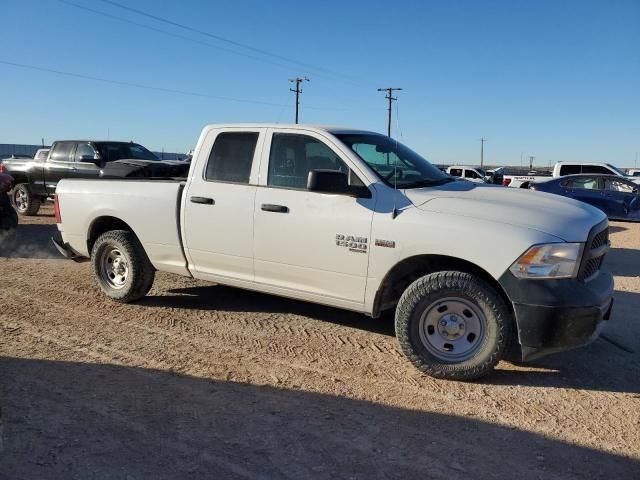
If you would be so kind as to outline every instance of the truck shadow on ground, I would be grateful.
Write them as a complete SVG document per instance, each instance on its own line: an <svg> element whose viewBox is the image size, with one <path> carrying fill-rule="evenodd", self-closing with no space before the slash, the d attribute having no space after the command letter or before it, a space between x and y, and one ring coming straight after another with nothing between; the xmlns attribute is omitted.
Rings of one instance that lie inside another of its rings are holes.
<svg viewBox="0 0 640 480"><path fill-rule="evenodd" d="M610 271L616 276L635 277L640 276L640 249L624 248L611 248L611 249L605 258L605 264Z"/></svg>
<svg viewBox="0 0 640 480"><path fill-rule="evenodd" d="M516 354L510 354L508 362L518 366L518 370L499 368L482 382L488 384L583 389L601 391L640 393L640 383L633 379L640 367L640 357L602 339L598 339L594 344L578 349L553 355L531 362L521 362ZM298 315L324 322L392 337L395 336L393 312L386 312L380 319L373 319L362 314L290 299L218 285L199 286L179 288L168 290L165 295L147 296L137 303L148 307L173 308L233 312L277 313ZM627 303L630 298L617 298L623 303Z"/></svg>
<svg viewBox="0 0 640 480"><path fill-rule="evenodd" d="M11 236L0 241L0 257L13 258L54 259L63 259L51 242L51 237L56 233L57 229L56 225L44 224L20 224Z"/></svg>
<svg viewBox="0 0 640 480"><path fill-rule="evenodd" d="M628 230L628 228L622 225L616 224L618 225L614 225L610 224L609 227L609 231L611 234L620 232Z"/></svg>
<svg viewBox="0 0 640 480"><path fill-rule="evenodd" d="M235 312L275 313L299 315L317 320L331 322L340 325L390 336L395 336L393 321L393 315L384 315L379 319L373 319L359 313L302 301L225 286L209 284L191 287L169 289L165 294L156 296L148 296L140 300L138 304L151 307L205 310Z"/></svg>
<svg viewBox="0 0 640 480"><path fill-rule="evenodd" d="M540 435L471 418L397 408L338 396L209 379L164 371L103 364L63 362L0 357L0 385L2 392L2 438L4 447L0 454L0 477L11 478L244 478L421 478L427 473L430 478L600 478L633 479L640 475L640 461L556 440Z"/></svg>

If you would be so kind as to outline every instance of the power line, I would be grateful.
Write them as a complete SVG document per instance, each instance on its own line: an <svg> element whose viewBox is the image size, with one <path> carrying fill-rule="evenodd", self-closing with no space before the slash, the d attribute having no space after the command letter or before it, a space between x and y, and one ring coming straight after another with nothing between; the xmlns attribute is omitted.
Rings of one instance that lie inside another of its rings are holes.
<svg viewBox="0 0 640 480"><path fill-rule="evenodd" d="M404 89L396 87L387 87L385 88L378 88L378 91L387 92L387 94L385 97L388 101L388 129L387 127L388 136L391 137L391 131L392 109L392 102L398 99L392 96L394 91L400 91Z"/></svg>
<svg viewBox="0 0 640 480"><path fill-rule="evenodd" d="M290 70L290 66L272 61L268 59L241 52L189 37L144 24L115 15L97 10L66 0L58 0L59 2L88 12L133 25L142 28L153 31L184 40L201 45L217 49L226 52L242 56L254 60L262 62Z"/></svg>
<svg viewBox="0 0 640 480"><path fill-rule="evenodd" d="M217 100L274 107L286 107L286 104L278 103L249 99L212 95L200 92L188 91L155 86L123 81L69 72L43 67L2 60L0 58L0 64L26 69L45 72L65 76L111 84L136 88L197 97L206 98ZM366 110L343 107L337 107L317 106L309 105L304 108L315 110L338 111Z"/></svg>
<svg viewBox="0 0 640 480"><path fill-rule="evenodd" d="M302 92L302 90L300 87L301 82L305 81L307 82L311 81L306 77L297 77L295 78L289 79L289 82L295 83L296 86L295 89L290 88L290 92L291 91L295 93L295 124L299 124L299 97Z"/></svg>
<svg viewBox="0 0 640 480"><path fill-rule="evenodd" d="M0 60L0 64L2 64L27 69L46 72L61 75L119 85L138 88L165 92L170 93L228 101L269 106L280 107L284 105L270 102L213 95L203 93L187 91L147 85L110 79L63 71L42 67Z"/></svg>
<svg viewBox="0 0 640 480"><path fill-rule="evenodd" d="M344 78L351 78L346 75L324 68L271 52L263 49L215 34L201 30L149 13L142 10L127 6L113 0L101 0L102 2L151 19L164 23L195 33L209 37L222 42L252 51L256 53L315 70L321 71L332 75Z"/></svg>

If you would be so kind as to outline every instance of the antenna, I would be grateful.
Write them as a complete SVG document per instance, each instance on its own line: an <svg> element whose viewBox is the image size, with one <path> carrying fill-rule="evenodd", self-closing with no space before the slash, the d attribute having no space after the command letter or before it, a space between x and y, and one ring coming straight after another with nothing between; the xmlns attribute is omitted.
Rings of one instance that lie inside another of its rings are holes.
<svg viewBox="0 0 640 480"><path fill-rule="evenodd" d="M295 93L295 124L299 124L299 97L303 90L300 87L300 83L304 81L309 82L310 80L306 77L298 77L289 79L289 83L290 82L297 84L295 89L290 88L290 92L291 91Z"/></svg>

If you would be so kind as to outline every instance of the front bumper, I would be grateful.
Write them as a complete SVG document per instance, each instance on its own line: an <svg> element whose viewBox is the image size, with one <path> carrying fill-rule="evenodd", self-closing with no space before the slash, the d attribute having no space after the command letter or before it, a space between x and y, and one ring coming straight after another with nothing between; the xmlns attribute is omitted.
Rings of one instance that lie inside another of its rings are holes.
<svg viewBox="0 0 640 480"><path fill-rule="evenodd" d="M517 279L509 270L498 280L512 303L515 315L519 342L521 346L523 360L531 360L552 353L567 350L588 344L597 337L605 321L610 318L613 302L613 277L607 269L601 269L598 274L588 281L573 279L549 280L527 280Z"/></svg>
<svg viewBox="0 0 640 480"><path fill-rule="evenodd" d="M58 230L51 239L52 242L61 255L66 258L74 261L79 263L88 261L88 258L84 257L73 249L69 244L64 242L61 235Z"/></svg>

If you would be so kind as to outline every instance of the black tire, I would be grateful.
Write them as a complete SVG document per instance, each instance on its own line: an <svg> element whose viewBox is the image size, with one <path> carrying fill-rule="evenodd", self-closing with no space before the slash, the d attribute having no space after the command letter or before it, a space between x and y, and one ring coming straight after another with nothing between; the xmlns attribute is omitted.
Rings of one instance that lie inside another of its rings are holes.
<svg viewBox="0 0 640 480"><path fill-rule="evenodd" d="M443 271L427 275L415 281L405 290L397 305L395 322L396 334L403 352L416 367L424 373L433 377L452 380L474 380L487 375L504 356L510 344L512 328L512 317L500 295L484 281L475 275L457 271ZM473 320L474 325L483 325L477 336L466 335L466 330L452 333L459 336L439 348L433 345L442 341L445 335L448 339L451 318L460 320L461 329ZM469 313L468 319L456 314L447 313L448 301L453 305L461 305L465 316ZM467 349L466 357L454 358L459 344L461 350ZM437 320L436 330L428 323L439 315L442 320ZM464 309L464 305L468 305L472 311ZM446 329L442 334L439 328Z"/></svg>
<svg viewBox="0 0 640 480"><path fill-rule="evenodd" d="M15 234L16 228L18 224L18 217L15 210L12 206L8 195L4 193L0 193L0 244L1 244Z"/></svg>
<svg viewBox="0 0 640 480"><path fill-rule="evenodd" d="M18 215L25 216L33 216L37 214L41 205L41 197L33 195L29 184L25 183L21 183L15 185L11 193L11 200Z"/></svg>
<svg viewBox="0 0 640 480"><path fill-rule="evenodd" d="M155 270L148 258L140 242L132 231L114 230L100 235L94 244L91 253L91 260L97 285L110 299L123 303L133 302L145 296L152 287L155 276ZM112 258L110 264L107 257ZM126 271L126 273L116 273Z"/></svg>

